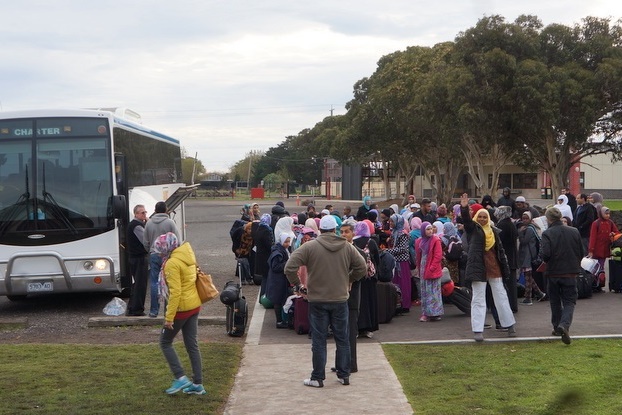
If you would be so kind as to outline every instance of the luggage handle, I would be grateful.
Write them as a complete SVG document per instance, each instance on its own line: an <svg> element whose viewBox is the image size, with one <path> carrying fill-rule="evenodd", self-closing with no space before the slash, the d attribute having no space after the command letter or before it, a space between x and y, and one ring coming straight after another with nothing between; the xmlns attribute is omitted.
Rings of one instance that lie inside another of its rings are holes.
<svg viewBox="0 0 622 415"><path fill-rule="evenodd" d="M240 296L241 298L242 296L242 266L240 261L236 259L238 270L239 278Z"/></svg>

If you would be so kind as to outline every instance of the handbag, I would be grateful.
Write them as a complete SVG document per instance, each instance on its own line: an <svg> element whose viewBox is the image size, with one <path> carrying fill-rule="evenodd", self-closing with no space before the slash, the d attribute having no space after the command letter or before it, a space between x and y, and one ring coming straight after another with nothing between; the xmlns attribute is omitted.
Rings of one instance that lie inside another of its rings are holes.
<svg viewBox="0 0 622 415"><path fill-rule="evenodd" d="M205 303L215 298L219 295L219 292L213 283L211 275L204 273L197 265L196 280L196 286L198 294L201 300L201 303Z"/></svg>

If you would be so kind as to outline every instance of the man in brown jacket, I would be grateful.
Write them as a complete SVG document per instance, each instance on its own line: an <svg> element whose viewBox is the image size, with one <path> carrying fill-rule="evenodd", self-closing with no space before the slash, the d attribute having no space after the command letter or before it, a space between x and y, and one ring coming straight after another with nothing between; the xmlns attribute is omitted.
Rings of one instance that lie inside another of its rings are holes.
<svg viewBox="0 0 622 415"><path fill-rule="evenodd" d="M349 385L350 368L349 323L348 301L350 284L366 275L367 269L366 262L353 245L347 242L346 239L335 234L337 223L333 215L325 215L320 222L320 234L317 239L305 243L293 252L285 267L285 273L289 281L294 284L300 283L297 273L300 266L307 265L307 296L309 303L309 320L312 338L313 370L310 378L304 380L304 385L314 387L323 387L327 354L327 338L328 326L332 327L336 346L336 365L338 381L344 385Z"/></svg>

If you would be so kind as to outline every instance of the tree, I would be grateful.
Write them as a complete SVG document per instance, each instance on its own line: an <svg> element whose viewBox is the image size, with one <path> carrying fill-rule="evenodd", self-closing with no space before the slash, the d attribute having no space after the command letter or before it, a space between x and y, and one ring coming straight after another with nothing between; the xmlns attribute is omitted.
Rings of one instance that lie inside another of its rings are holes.
<svg viewBox="0 0 622 415"><path fill-rule="evenodd" d="M182 173L184 180L187 184L193 184L198 182L205 174L206 170L201 161L192 157L182 157ZM194 171L194 176L192 175Z"/></svg>
<svg viewBox="0 0 622 415"><path fill-rule="evenodd" d="M457 40L459 60L468 70L470 75L457 95L462 99L461 120L469 134L464 144L470 154L467 158L473 175L478 154L485 154L483 149L490 148L497 157L492 166L502 166L509 154L515 163L528 170L542 169L550 175L553 190L556 194L566 185L569 170L576 162L589 155L617 151L620 147L620 104L622 96L622 31L619 24L611 26L609 20L589 17L583 20L583 24L570 27L554 24L543 29L540 21L534 16L521 16L513 23L506 23L500 15L481 19L475 27L466 31ZM594 134L600 134L601 138L594 141Z"/></svg>

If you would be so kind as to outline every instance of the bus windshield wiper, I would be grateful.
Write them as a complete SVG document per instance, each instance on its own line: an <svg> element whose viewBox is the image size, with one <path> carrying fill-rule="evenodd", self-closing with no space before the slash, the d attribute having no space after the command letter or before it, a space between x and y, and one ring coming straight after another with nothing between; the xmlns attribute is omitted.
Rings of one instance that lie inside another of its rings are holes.
<svg viewBox="0 0 622 415"><path fill-rule="evenodd" d="M20 212L20 207L23 203L26 209L26 217L28 217L30 195L29 190L28 169L26 164L25 177L25 192L21 195L19 197L15 203L5 210L5 212L0 218L0 236L5 234L10 224Z"/></svg>
<svg viewBox="0 0 622 415"><path fill-rule="evenodd" d="M75 227L72 225L67 216L63 211L63 210L55 200L51 194L46 191L46 185L45 164L43 164L42 169L42 194L45 202L47 202L54 216L59 219L66 227L69 230L74 234L78 233Z"/></svg>

